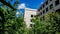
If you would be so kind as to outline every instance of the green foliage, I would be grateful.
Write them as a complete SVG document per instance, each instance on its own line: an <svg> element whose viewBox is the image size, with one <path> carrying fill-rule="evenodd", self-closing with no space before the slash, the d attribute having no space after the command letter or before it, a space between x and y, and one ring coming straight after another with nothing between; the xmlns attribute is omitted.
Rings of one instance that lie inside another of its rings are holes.
<svg viewBox="0 0 60 34"><path fill-rule="evenodd" d="M40 20L41 18L36 16L36 17L32 19L33 21L31 22L36 23L33 25L35 25L33 30L31 31L35 30L34 33L37 34L60 34L60 24L59 26L60 22L60 13L58 12L51 12L53 13L49 13L44 16L45 18L45 20ZM33 28L33 27L32 26L32 28Z"/></svg>
<svg viewBox="0 0 60 34"><path fill-rule="evenodd" d="M0 8L0 34L27 34L27 33L26 29L27 31L26 25L24 21L24 18L22 16L21 14L19 17L16 17L16 12L17 10L12 11L14 10L9 7L12 7L10 3L9 5L7 4L4 5L1 5ZM5 3L3 2L2 2L3 4ZM3 0L0 1L1 2ZM3 18L4 16L4 20Z"/></svg>
<svg viewBox="0 0 60 34"><path fill-rule="evenodd" d="M25 21L24 23L23 18L15 18L17 19L13 19L9 20L9 18L5 24L4 23L5 27L5 31L6 29L8 33L11 34L18 34L19 33L20 34L24 34L25 32L25 28L26 30L25 25Z"/></svg>

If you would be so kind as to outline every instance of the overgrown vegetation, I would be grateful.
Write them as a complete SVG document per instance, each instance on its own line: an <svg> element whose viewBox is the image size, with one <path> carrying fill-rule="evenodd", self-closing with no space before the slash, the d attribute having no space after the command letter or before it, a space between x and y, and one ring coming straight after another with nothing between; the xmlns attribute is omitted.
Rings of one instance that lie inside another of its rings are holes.
<svg viewBox="0 0 60 34"><path fill-rule="evenodd" d="M33 21L31 22L36 23L34 25L34 29L30 31L34 31L34 34L60 34L60 12L51 12L49 13L44 16L46 18L43 20L40 19L42 18L35 16L36 17L32 19ZM32 26L32 28L33 28L33 27Z"/></svg>
<svg viewBox="0 0 60 34"><path fill-rule="evenodd" d="M44 16L44 20L41 20L41 18L37 16L35 16L32 20L33 24L34 22L35 24L34 23L30 29L27 29L26 27L26 23L25 25L24 19L20 13L20 16L18 17L16 17L16 11L19 11L16 9L18 2L19 4L19 0L16 0L16 1L13 5L11 4L12 0L9 0L9 2L6 2L6 0L2 0L4 1L0 0L0 34L60 34L60 12L53 12L49 13Z"/></svg>
<svg viewBox="0 0 60 34"><path fill-rule="evenodd" d="M1 1L0 5L1 3L0 8L0 34L27 34L26 31L26 26L24 20L23 16L22 18L23 15L21 15L18 17L16 17L16 13L18 10L17 11L16 7L18 3L18 0L16 0L16 1L13 5L11 4L12 0L9 0L9 2L4 1L6 0L1 0L0 3Z"/></svg>

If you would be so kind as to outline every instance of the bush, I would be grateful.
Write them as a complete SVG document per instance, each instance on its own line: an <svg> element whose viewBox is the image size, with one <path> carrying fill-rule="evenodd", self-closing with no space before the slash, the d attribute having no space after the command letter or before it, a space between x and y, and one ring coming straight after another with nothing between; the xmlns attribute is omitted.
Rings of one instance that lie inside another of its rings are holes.
<svg viewBox="0 0 60 34"><path fill-rule="evenodd" d="M60 24L59 26L60 22L60 13L58 12L52 12L50 13L49 13L44 16L45 18L45 20L40 20L41 18L36 16L36 17L32 19L33 21L34 24L35 22L34 30L35 28L35 34L59 34L60 32Z"/></svg>

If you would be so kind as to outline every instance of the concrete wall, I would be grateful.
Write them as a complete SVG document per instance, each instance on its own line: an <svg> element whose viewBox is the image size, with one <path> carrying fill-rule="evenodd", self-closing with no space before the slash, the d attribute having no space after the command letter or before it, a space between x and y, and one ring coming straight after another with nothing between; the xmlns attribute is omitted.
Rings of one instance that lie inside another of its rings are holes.
<svg viewBox="0 0 60 34"><path fill-rule="evenodd" d="M27 28L29 28L31 23L32 23L31 20L32 19L31 15L36 15L36 9L25 8L24 19L24 20L26 23Z"/></svg>
<svg viewBox="0 0 60 34"><path fill-rule="evenodd" d="M42 7L41 11L39 7L39 11L37 11L37 15L42 17L43 16L47 13L50 12L55 11L59 9L60 9L60 0L59 0L59 4L57 5L55 5L55 1L58 1L56 0L51 0L53 1L47 0L45 0L47 1L43 3L41 7ZM53 6L53 8L51 10L50 7L51 3ZM48 1L48 4L46 6L46 2ZM48 8L48 11L46 11L46 8ZM45 11L45 13L43 13L43 9ZM43 4L45 7L43 8ZM41 15L39 14L42 13Z"/></svg>

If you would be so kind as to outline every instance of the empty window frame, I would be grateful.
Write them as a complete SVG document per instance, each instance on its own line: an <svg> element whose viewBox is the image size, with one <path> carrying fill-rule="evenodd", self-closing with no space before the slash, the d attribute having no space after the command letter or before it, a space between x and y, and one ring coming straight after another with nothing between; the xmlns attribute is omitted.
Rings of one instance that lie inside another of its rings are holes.
<svg viewBox="0 0 60 34"><path fill-rule="evenodd" d="M42 12L40 12L40 15L42 15Z"/></svg>
<svg viewBox="0 0 60 34"><path fill-rule="evenodd" d="M43 10L43 13L45 13L45 10Z"/></svg>
<svg viewBox="0 0 60 34"><path fill-rule="evenodd" d="M30 16L33 17L33 15Z"/></svg>
<svg viewBox="0 0 60 34"><path fill-rule="evenodd" d="M59 0L56 0L55 3L55 5L58 5L59 4Z"/></svg>
<svg viewBox="0 0 60 34"><path fill-rule="evenodd" d="M43 9L45 7L44 3L43 5Z"/></svg>
<svg viewBox="0 0 60 34"><path fill-rule="evenodd" d="M29 21L32 22L32 19Z"/></svg>
<svg viewBox="0 0 60 34"><path fill-rule="evenodd" d="M48 3L48 1L46 1L46 6Z"/></svg>
<svg viewBox="0 0 60 34"><path fill-rule="evenodd" d="M49 0L51 1L53 0Z"/></svg>
<svg viewBox="0 0 60 34"><path fill-rule="evenodd" d="M46 9L46 13L48 10L48 6Z"/></svg>
<svg viewBox="0 0 60 34"><path fill-rule="evenodd" d="M32 27L32 24L30 24L30 27Z"/></svg>
<svg viewBox="0 0 60 34"><path fill-rule="evenodd" d="M50 7L51 10L53 8L53 4L51 4Z"/></svg>
<svg viewBox="0 0 60 34"><path fill-rule="evenodd" d="M42 10L42 5L40 9Z"/></svg>

